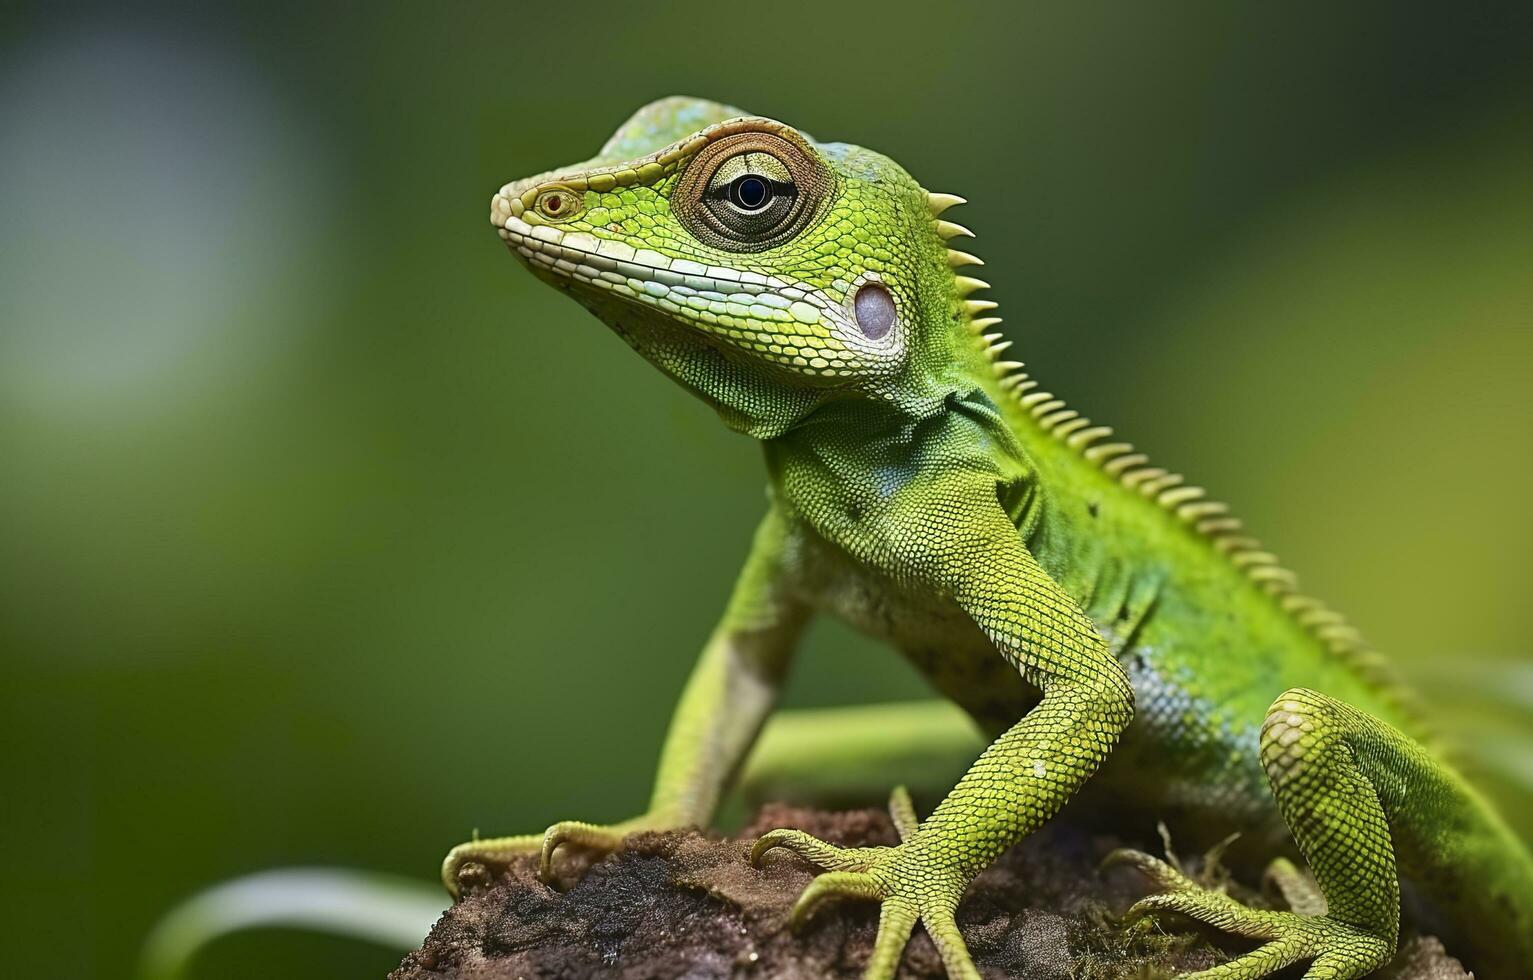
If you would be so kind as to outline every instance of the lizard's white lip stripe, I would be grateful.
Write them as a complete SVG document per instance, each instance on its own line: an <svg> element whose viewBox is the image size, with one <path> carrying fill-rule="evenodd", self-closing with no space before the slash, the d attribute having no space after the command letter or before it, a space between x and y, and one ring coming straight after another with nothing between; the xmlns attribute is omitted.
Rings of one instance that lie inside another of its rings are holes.
<svg viewBox="0 0 1533 980"><path fill-rule="evenodd" d="M624 243L581 232L569 232L547 225L530 225L513 216L506 216L502 227L507 241L523 258L597 285L626 286L634 293L658 297L672 290L682 296L713 294L747 304L788 309L795 303L812 304L818 312L828 312L833 306L817 291L758 273L708 265L685 259L671 258L649 250L637 250ZM664 287L663 292L647 288L655 285Z"/></svg>
<svg viewBox="0 0 1533 980"><path fill-rule="evenodd" d="M891 334L890 343L879 343L865 338L841 302L820 289L810 288L760 273L713 266L631 247L622 242L546 225L530 225L514 214L500 213L500 232L507 242L525 260L559 274L672 313L691 312L704 321L745 329L752 322L770 321L777 332L805 335L807 326L820 325L850 349L882 358L897 353L901 345ZM844 295L852 284L837 282Z"/></svg>

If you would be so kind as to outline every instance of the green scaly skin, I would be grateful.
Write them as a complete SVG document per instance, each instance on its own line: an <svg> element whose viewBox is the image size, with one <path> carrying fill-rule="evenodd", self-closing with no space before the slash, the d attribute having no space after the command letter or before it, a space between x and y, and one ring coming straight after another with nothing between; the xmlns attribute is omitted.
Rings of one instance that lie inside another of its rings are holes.
<svg viewBox="0 0 1533 980"><path fill-rule="evenodd" d="M1533 965L1533 860L1485 802L1427 748L1401 693L1339 617L1293 591L1291 577L1218 506L1037 388L1002 352L989 302L968 298L986 284L954 271L980 260L947 244L969 232L939 216L959 198L927 192L887 157L850 145L817 143L788 126L707 101L668 98L639 110L591 161L509 184L491 202L491 223L533 273L587 307L651 363L715 408L729 426L763 443L771 501L736 589L676 709L648 811L615 827L560 822L542 834L469 842L448 855L443 880L455 891L463 868L541 849L544 873L562 843L611 848L633 830L705 824L766 722L803 625L817 612L840 616L905 653L992 741L924 823L900 792L892 803L903 841L895 847L841 849L790 829L764 835L751 856L786 847L824 869L795 906L796 922L830 896L882 902L881 927L865 976L891 978L916 922L925 924L952 977L979 977L953 918L968 882L1008 847L1040 827L1090 778L1134 802L1244 829L1287 825L1325 897L1283 913L1248 909L1138 852L1117 854L1161 886L1133 914L1177 911L1265 944L1198 977L1255 978L1306 960L1311 978L1359 978L1390 958L1397 944L1401 872L1473 927L1475 963L1490 975L1517 975ZM926 713L911 725L918 738L969 746L973 735ZM886 711L874 739L900 739ZM782 736L805 769L803 740Z"/></svg>

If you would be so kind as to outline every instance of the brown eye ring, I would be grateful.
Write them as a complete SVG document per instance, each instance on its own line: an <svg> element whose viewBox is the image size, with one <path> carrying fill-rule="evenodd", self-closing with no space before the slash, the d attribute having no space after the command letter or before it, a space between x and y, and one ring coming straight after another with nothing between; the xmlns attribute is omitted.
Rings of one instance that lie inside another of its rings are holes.
<svg viewBox="0 0 1533 980"><path fill-rule="evenodd" d="M699 241L728 252L758 252L784 243L802 231L822 210L834 187L833 175L813 151L781 134L751 129L722 136L701 149L683 170L671 197L671 209L685 228ZM741 199L741 188L755 189L758 182L768 193L758 202L754 196Z"/></svg>

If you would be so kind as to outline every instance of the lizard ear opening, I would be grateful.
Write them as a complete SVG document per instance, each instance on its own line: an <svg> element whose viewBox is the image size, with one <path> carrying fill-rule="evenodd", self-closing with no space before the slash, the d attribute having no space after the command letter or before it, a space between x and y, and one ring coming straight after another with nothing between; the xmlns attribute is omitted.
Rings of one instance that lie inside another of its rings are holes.
<svg viewBox="0 0 1533 980"><path fill-rule="evenodd" d="M864 336L872 340L881 340L893 329L897 315L894 299L886 287L880 282L869 280L857 290L853 304L854 317Z"/></svg>
<svg viewBox="0 0 1533 980"><path fill-rule="evenodd" d="M833 177L814 153L777 133L745 130L718 138L699 151L683 170L671 198L671 209L685 229L703 243L729 252L760 252L788 241L802 231L820 211L833 186Z"/></svg>

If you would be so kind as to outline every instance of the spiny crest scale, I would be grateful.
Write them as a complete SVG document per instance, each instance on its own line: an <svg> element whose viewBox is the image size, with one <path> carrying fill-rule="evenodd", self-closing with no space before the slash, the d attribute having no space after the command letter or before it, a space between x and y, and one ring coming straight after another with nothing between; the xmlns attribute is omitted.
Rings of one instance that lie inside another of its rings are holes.
<svg viewBox="0 0 1533 980"><path fill-rule="evenodd" d="M1138 491L1209 539L1214 546L1337 655L1346 658L1410 710L1404 687L1387 675L1387 666L1338 615L1315 600L1297 593L1297 578L1255 539L1243 534L1242 522L1229 514L1227 505L1208 498L1204 488L1186 485L1183 476L1151 465L1148 457L1126 442L1103 442L1114 434L1110 427L1096 425L1049 392L1036 390L1038 383L1026 374L1024 362L1000 359L1013 345L996 329L1002 318L985 314L997 308L995 301L966 298L991 285L972 276L955 275L955 290L959 298L962 320L968 332L975 336L998 381L1043 429L1096 465L1126 488ZM939 217L948 209L967 202L956 194L929 193L927 202L937 233L945 240L974 236L967 227ZM946 261L951 269L984 265L981 259L966 251L948 248Z"/></svg>
<svg viewBox="0 0 1533 980"><path fill-rule="evenodd" d="M928 196L928 208L934 217L940 216L943 212L952 207L967 203L966 199L958 195L942 193L930 192Z"/></svg>
<svg viewBox="0 0 1533 980"><path fill-rule="evenodd" d="M961 225L938 218L936 222L936 228L939 235L946 240L958 237L974 237L973 232Z"/></svg>

